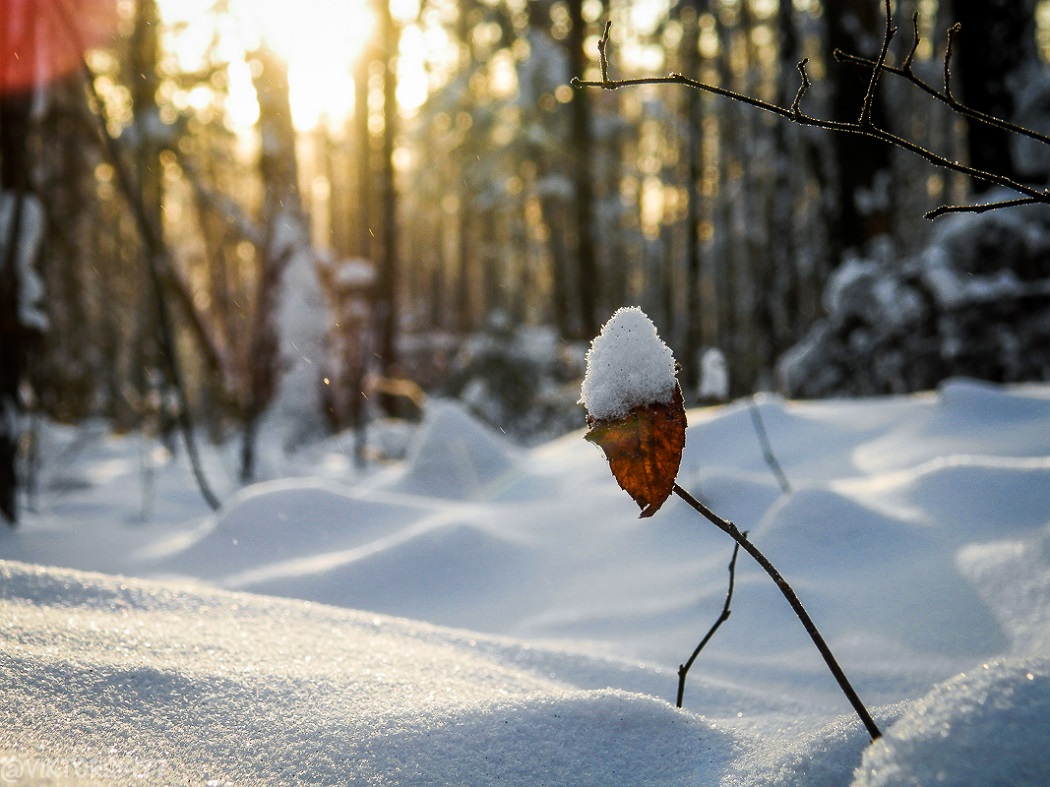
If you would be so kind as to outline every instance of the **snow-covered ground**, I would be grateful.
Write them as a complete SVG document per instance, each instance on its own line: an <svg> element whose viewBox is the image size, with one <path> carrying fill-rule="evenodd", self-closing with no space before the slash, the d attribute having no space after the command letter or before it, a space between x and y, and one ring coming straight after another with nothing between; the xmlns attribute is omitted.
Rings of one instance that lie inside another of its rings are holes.
<svg viewBox="0 0 1050 787"><path fill-rule="evenodd" d="M1046 785L1050 779L1050 386L999 387L955 380L932 395L811 403L760 398L759 413L793 490L784 494L763 458L749 402L693 411L679 482L744 530L790 580L886 735L873 745L775 586L741 554L731 616L691 669L683 712L673 708L678 668L722 609L733 543L674 497L650 520L616 485L600 452L577 433L530 451L515 449L450 403L433 403L405 462L357 477L350 456L354 440L336 438L297 457L296 474L232 493L232 461L209 454L208 475L230 495L222 511L208 515L181 460L170 462L138 437L112 438L102 429L46 430L36 508L16 532L0 531L0 784L186 784L857 785Z"/></svg>

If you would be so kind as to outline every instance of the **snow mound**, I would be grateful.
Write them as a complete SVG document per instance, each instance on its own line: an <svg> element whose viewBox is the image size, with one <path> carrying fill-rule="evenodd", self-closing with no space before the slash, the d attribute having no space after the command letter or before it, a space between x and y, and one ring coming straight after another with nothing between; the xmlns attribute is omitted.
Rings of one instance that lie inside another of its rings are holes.
<svg viewBox="0 0 1050 787"><path fill-rule="evenodd" d="M354 494L351 490L332 482L299 479L294 481L273 481L256 484L239 493L189 538L176 541L172 547L173 553L162 557L154 566L154 572L186 574L205 579L215 579L270 564L333 550L345 550L358 547L402 529L405 525L426 515L429 511L409 501L378 500Z"/></svg>
<svg viewBox="0 0 1050 787"><path fill-rule="evenodd" d="M870 743L870 737L854 715L842 715L816 731L783 729L792 739L787 745L773 745L767 740L759 741L753 749L743 753L732 765L727 775L720 783L720 787L840 787L849 784L866 748ZM888 706L875 711L874 718L883 730L900 716L899 706Z"/></svg>
<svg viewBox="0 0 1050 787"><path fill-rule="evenodd" d="M1050 760L1045 756L1050 712L1050 661L1042 657L992 662L940 684L923 698L911 703L901 719L885 731L885 736L866 751L852 787L900 787L908 785L945 785L949 787L1012 787L1050 784Z"/></svg>
<svg viewBox="0 0 1050 787"><path fill-rule="evenodd" d="M1001 625L1011 638L1012 654L1050 653L1050 525L1046 525L1036 536L1019 539L1006 539L980 544L971 544L961 550L955 558L960 571L978 590L984 600L995 613Z"/></svg>
<svg viewBox="0 0 1050 787"><path fill-rule="evenodd" d="M463 500L478 497L514 467L514 459L507 444L466 412L459 404L449 401L438 401L430 405L417 442L409 454L407 466L390 486L392 490L430 497Z"/></svg>
<svg viewBox="0 0 1050 787"><path fill-rule="evenodd" d="M780 499L770 510L752 538L789 580L818 586L809 596L811 612L839 633L860 629L913 650L956 656L987 657L1008 646L1008 641L986 603L954 566L952 535L885 514L829 489L808 489ZM922 605L915 604L916 594L922 595Z"/></svg>
<svg viewBox="0 0 1050 787"><path fill-rule="evenodd" d="M314 601L396 615L412 616L444 625L477 627L491 629L517 613L528 598L527 588L536 583L539 559L527 545L482 527L445 520L435 522L429 521L358 548L324 553L270 565L224 578L221 583L226 588Z"/></svg>
<svg viewBox="0 0 1050 787"><path fill-rule="evenodd" d="M902 482L892 495L883 496L900 502L903 510L923 510L927 521L940 527L954 539L961 541L965 538L985 539L992 535L1003 536L1039 527L1050 519L1050 457L1028 458L1000 458L980 456L960 455L935 459L901 476Z"/></svg>
<svg viewBox="0 0 1050 787"><path fill-rule="evenodd" d="M690 411L689 417L690 426L682 463L684 470L713 467L746 470L776 481L764 457L757 429L764 428L774 454L793 485L811 482L823 482L854 473L852 453L859 441L869 434L881 434L892 414L879 411L893 409L859 402L811 403L786 401L778 395L765 394L714 409L713 416L704 411Z"/></svg>
<svg viewBox="0 0 1050 787"><path fill-rule="evenodd" d="M881 514L831 489L803 489L792 495L779 498L768 510L752 537L782 569L803 571L810 577L856 571L858 567L878 566L881 571L889 564L928 545L929 539L919 526Z"/></svg>
<svg viewBox="0 0 1050 787"><path fill-rule="evenodd" d="M1050 420L1050 398L1023 387L1009 388L966 379L948 380L940 386L934 399L928 400L929 408L910 408L897 423L864 444L856 446L853 458L859 471L870 472L908 468L935 459L953 455L981 454L1021 457L1046 455L1046 442L1038 438Z"/></svg>
<svg viewBox="0 0 1050 787"><path fill-rule="evenodd" d="M715 784L723 767L729 736L692 716L677 712L668 704L649 697L611 690L580 692L495 703L412 729L376 744L386 759L406 761L398 776L400 784L462 784L467 769L470 784L571 785L606 787L610 785L643 785L677 787L687 784ZM486 742L468 753L464 747L465 741Z"/></svg>
<svg viewBox="0 0 1050 787"><path fill-rule="evenodd" d="M475 784L675 785L716 782L732 751L733 735L654 698L613 689L586 691L514 664L537 649L421 624L294 601L215 591L187 593L163 584L0 562L0 695L0 763L5 780L30 783L326 785ZM579 670L580 660L551 651L537 661L554 674L562 661Z"/></svg>
<svg viewBox="0 0 1050 787"><path fill-rule="evenodd" d="M661 339L653 322L638 307L625 307L617 310L595 338L587 355L587 369L581 391L581 402L593 419L610 420L622 417L634 407L671 402L676 385L676 364L671 350Z"/></svg>

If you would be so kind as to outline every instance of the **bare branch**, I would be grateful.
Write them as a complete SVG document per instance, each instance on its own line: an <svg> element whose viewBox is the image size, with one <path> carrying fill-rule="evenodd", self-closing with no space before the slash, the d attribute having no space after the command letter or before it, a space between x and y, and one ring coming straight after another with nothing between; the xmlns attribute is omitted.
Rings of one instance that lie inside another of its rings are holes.
<svg viewBox="0 0 1050 787"><path fill-rule="evenodd" d="M961 115L1015 134L1028 137L1041 143L1050 145L1050 137L1028 128L974 109L962 103L926 82L914 74L907 63L898 68L884 63L883 70L905 79L935 99L944 103ZM873 68L876 64L870 59L850 54L837 49L832 53L838 62L869 68Z"/></svg>
<svg viewBox="0 0 1050 787"><path fill-rule="evenodd" d="M941 206L924 214L924 218L932 220L948 214L963 213L979 214L1001 209L1036 204L1045 204L1048 200L1028 197L1018 199L987 203L967 205L949 205Z"/></svg>
<svg viewBox="0 0 1050 787"><path fill-rule="evenodd" d="M956 23L949 32L949 41L944 62L946 89L942 94L911 73L911 62L918 41L918 24L915 20L915 39L904 69L887 65L888 49L895 31L889 14L892 1L886 0L887 21L879 56L876 62L835 50L835 59L872 68L873 72L858 122L828 120L809 116L801 110L801 102L811 84L806 68L807 59L797 65L803 81L790 107L786 107L718 86L698 81L674 72L664 77L651 77L617 80L587 81L574 77L570 82L574 88L597 87L608 90L645 85L680 85L728 98L796 122L828 131L866 136L913 153L932 165L1022 194L1022 199L1002 203L1003 207L1019 204L1050 204L1050 190L1029 186L999 173L978 169L932 151L917 143L876 126L870 115L879 75L885 71L904 77L962 114L1050 144L1050 138L965 107L953 97L950 87L950 64L953 51L953 36L962 28ZM926 214L929 219L947 213L972 210L966 206L944 206ZM603 74L608 68L604 46L600 46L600 55L603 60ZM603 39L607 38L611 23L607 23ZM977 213L985 210L980 206L974 206Z"/></svg>
<svg viewBox="0 0 1050 787"><path fill-rule="evenodd" d="M777 586L794 611L840 687L874 741L881 737L881 732L846 676L823 637L789 584L765 556L734 523L719 516L675 482L673 491L694 510L728 535L759 564Z"/></svg>

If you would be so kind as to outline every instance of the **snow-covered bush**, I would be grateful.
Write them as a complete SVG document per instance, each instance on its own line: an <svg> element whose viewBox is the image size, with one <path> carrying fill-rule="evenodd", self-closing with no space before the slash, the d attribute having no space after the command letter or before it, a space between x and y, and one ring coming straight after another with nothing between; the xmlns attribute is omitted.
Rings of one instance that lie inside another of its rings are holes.
<svg viewBox="0 0 1050 787"><path fill-rule="evenodd" d="M551 328L517 328L502 320L493 320L485 333L477 334L463 343L452 362L449 376L443 387L442 393L462 400L476 416L522 442L535 443L582 426L576 402L578 395L578 382L583 372L583 352L564 345Z"/></svg>
<svg viewBox="0 0 1050 787"><path fill-rule="evenodd" d="M915 256L899 262L885 255L880 259L855 259L845 262L831 278L823 295L827 317L814 325L804 339L782 357L777 370L787 394L800 397L894 393L931 389L949 376L967 376L1001 383L1050 379L1050 215L1040 206L945 218L928 245Z"/></svg>

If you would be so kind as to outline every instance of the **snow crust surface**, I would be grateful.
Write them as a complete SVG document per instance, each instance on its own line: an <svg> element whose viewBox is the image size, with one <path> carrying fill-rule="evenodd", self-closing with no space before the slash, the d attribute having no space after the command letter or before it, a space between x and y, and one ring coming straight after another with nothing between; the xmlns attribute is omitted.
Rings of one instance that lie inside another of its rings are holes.
<svg viewBox="0 0 1050 787"><path fill-rule="evenodd" d="M672 352L659 336L656 327L639 307L623 307L616 311L593 341L587 356L587 370L582 386L581 401L592 418L603 420L620 418L634 407L672 401L676 383L676 367Z"/></svg>
<svg viewBox="0 0 1050 787"><path fill-rule="evenodd" d="M692 412L679 482L745 530L792 583L885 735L873 746L769 578L741 557L731 615L689 673L684 711L672 708L677 669L722 609L731 544L684 506L670 505L646 522L609 476L606 463L577 433L532 450L512 450L450 403L432 408L405 463L351 479L334 440L311 454L312 478L286 477L232 493L220 513L208 514L181 459L156 461L147 485L140 439L57 427L42 436L41 495L19 529L0 533L0 784L624 784L819 787L913 785L1046 785L1050 779L1050 437L1050 387L1002 387L956 379L931 394L854 401L790 402L771 396ZM752 424L756 407L792 489L784 494L766 464ZM141 520L146 487L156 495L151 522ZM206 454L208 472L221 479L223 456Z"/></svg>

